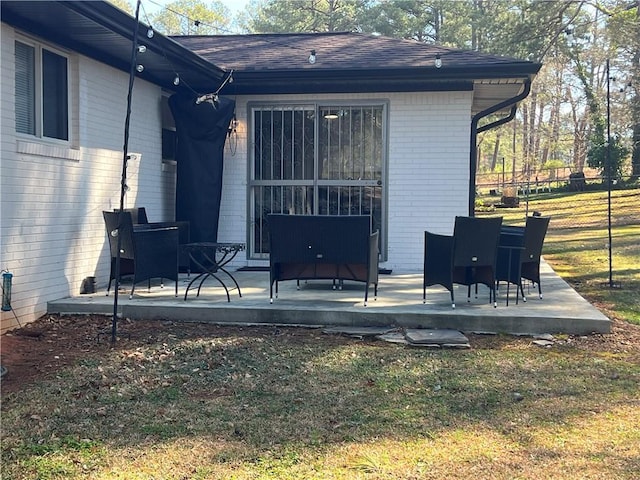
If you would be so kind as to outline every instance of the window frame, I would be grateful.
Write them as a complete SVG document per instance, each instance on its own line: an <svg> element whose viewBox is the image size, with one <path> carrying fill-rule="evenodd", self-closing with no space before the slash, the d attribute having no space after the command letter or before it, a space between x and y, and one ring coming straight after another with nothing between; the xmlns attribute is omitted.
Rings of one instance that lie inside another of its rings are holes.
<svg viewBox="0 0 640 480"><path fill-rule="evenodd" d="M71 90L72 78L71 64L72 60L70 54L45 42L21 35L16 35L14 39L14 63L15 61L15 48L18 43L25 45L34 49L34 62L33 66L34 88L33 95L34 113L34 132L19 132L17 122L14 126L16 135L26 138L67 145L72 143L72 94ZM65 63L66 99L65 97L66 109L64 113L66 123L66 138L61 138L45 135L44 97L45 93L44 74L44 50L64 59ZM14 88L14 106L18 104L17 84Z"/></svg>

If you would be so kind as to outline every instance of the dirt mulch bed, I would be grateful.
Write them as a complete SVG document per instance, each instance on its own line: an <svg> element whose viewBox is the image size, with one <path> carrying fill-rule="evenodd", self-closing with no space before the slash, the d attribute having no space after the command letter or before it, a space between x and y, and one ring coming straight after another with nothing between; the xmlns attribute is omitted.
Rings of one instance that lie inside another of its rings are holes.
<svg viewBox="0 0 640 480"><path fill-rule="evenodd" d="M111 317L95 315L76 315L66 316L48 315L19 329L6 333L0 337L0 363L6 372L1 381L2 394L18 391L33 383L54 377L61 368L72 365L79 360L105 355L111 348L124 349L159 341L169 335L175 335L183 338L206 337L220 337L232 335L262 336L274 334L274 327L254 327L220 326L197 323L182 323L155 320L119 321L118 332L122 334L113 346L111 342ZM554 346L623 355L633 362L640 362L640 326L613 319L612 333L583 336L556 335L554 339ZM472 348L483 349L517 347L531 344L531 337L479 335L469 335ZM302 339L312 332L308 329L291 327L277 329L279 333ZM336 337L336 342L353 341Z"/></svg>

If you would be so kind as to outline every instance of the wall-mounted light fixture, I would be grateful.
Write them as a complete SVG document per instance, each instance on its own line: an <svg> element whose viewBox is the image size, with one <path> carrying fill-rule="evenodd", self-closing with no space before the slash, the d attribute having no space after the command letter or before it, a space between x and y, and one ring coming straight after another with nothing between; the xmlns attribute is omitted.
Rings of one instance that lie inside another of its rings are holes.
<svg viewBox="0 0 640 480"><path fill-rule="evenodd" d="M227 134L228 140L226 143L229 147L231 155L234 156L237 150L238 140L237 128L239 123L234 112L228 128L228 132Z"/></svg>
<svg viewBox="0 0 640 480"><path fill-rule="evenodd" d="M237 133L238 121L234 112L231 122L230 120L230 123L228 129L228 135L231 136L231 135Z"/></svg>
<svg viewBox="0 0 640 480"><path fill-rule="evenodd" d="M441 68L442 66L442 61L441 56L440 54L436 54L436 58L434 64L436 68Z"/></svg>
<svg viewBox="0 0 640 480"><path fill-rule="evenodd" d="M327 113L325 113L323 117L328 120L333 120L338 118L339 116L337 112L327 111Z"/></svg>
<svg viewBox="0 0 640 480"><path fill-rule="evenodd" d="M311 50L310 54L308 58L308 62L311 64L315 64L317 59L316 56L316 50Z"/></svg>

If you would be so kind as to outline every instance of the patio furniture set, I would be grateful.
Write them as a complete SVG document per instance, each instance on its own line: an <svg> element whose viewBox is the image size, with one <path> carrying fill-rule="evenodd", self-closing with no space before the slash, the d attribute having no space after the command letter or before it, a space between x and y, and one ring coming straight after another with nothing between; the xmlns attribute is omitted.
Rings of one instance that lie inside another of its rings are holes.
<svg viewBox="0 0 640 480"><path fill-rule="evenodd" d="M153 278L167 279L175 281L175 296L178 296L179 272L195 273L185 291L185 301L191 288L197 288L198 297L202 286L208 278L215 278L225 290L228 302L230 302L229 288L219 275L224 274L230 278L240 297L242 296L239 285L232 274L225 267L245 246L241 243L197 242L190 242L189 222L148 222L144 207L103 213L110 249L111 262L110 275L107 290L108 296L113 280L126 276L132 276L132 285L129 299L133 298L136 284L147 280L149 289Z"/></svg>
<svg viewBox="0 0 640 480"><path fill-rule="evenodd" d="M479 283L489 288L489 302L497 307L496 292L502 282L506 282L508 306L511 284L516 285L516 302L526 299L522 281L527 279L537 285L540 299L542 295L540 280L540 258L550 217L529 216L524 227L504 226L501 218L456 217L452 236L424 231L423 304L427 298L427 287L439 285L449 290L452 308L455 308L454 284L467 285L467 301L470 301L473 286L477 297ZM364 282L364 307L367 303L370 287L374 286L374 299L377 298L379 266L379 233L371 231L371 218L365 215L343 216L281 215L271 214L268 218L270 248L269 283L271 304L278 295L279 281L296 280L299 290L301 280L332 280L334 288L342 288L344 281ZM186 302L190 290L195 290L198 297L205 281L212 277L223 287L230 303L230 289L221 276L231 281L230 287L242 297L240 287L234 276L226 267L246 245L242 243L190 242L188 222L148 222L144 207L103 213L111 252L111 265L107 296L116 277L132 276L131 299L138 283L147 281L150 289L152 278L169 279L175 282L175 295L178 296L178 272L194 273L183 296Z"/></svg>
<svg viewBox="0 0 640 480"><path fill-rule="evenodd" d="M470 301L472 285L477 290L478 284L484 284L490 289L489 301L497 308L496 291L501 281L507 282L507 306L509 301L509 284L516 285L516 304L519 299L518 294L522 294L522 299L526 302L522 280L525 279L537 284L540 299L542 295L540 280L540 259L550 217L529 216L524 227L502 226L502 217L492 218L456 217L452 236L435 234L427 231L425 235L423 290L423 302L426 302L426 290L428 286L440 285L446 288L450 293L452 308L455 308L454 290L453 284L467 285L467 301Z"/></svg>

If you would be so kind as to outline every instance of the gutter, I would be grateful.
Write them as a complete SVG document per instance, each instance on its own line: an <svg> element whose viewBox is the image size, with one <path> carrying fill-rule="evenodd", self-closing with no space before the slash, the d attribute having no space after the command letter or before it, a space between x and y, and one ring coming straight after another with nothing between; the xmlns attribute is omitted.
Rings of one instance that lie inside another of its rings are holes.
<svg viewBox="0 0 640 480"><path fill-rule="evenodd" d="M486 67L470 68L450 67L434 70L434 68L347 68L342 64L337 62L327 68L318 68L276 69L268 67L261 71L256 65L251 70L247 70L244 65L222 59L221 64L229 69L234 68L234 93L241 94L315 93L337 93L359 91L373 92L380 91L390 92L403 91L467 91L473 89L473 81L479 78L486 79L516 78L536 74L540 67L538 64L519 66L508 64L499 66L488 72ZM212 63L216 61L213 55L208 53L202 58L208 58Z"/></svg>
<svg viewBox="0 0 640 480"><path fill-rule="evenodd" d="M517 103L526 98L529 94L531 90L531 79L527 78L524 82L522 92L512 98L505 100L482 111L473 116L471 122L470 147L470 168L469 191L469 199L468 208L469 216L473 217L475 214L475 198L476 184L477 162L477 137L478 133L500 126L512 120L515 116L517 107ZM485 117L510 106L511 110L508 116L490 123L479 128L478 124L481 119Z"/></svg>

